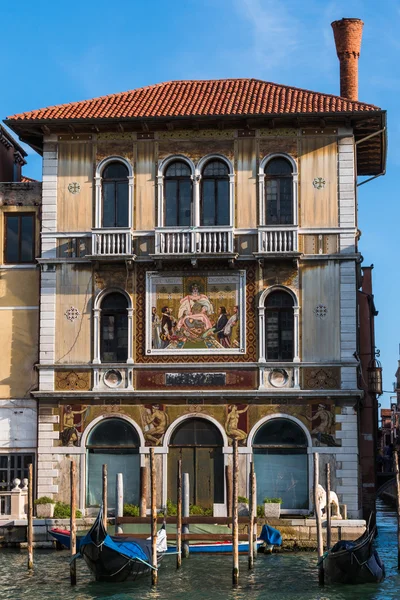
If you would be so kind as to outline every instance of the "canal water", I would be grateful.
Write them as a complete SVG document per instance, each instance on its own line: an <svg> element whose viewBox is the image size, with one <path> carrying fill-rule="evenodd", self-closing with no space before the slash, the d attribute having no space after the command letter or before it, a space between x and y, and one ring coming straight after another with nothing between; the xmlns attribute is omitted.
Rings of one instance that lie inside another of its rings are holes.
<svg viewBox="0 0 400 600"><path fill-rule="evenodd" d="M165 557L159 572L158 588L151 589L150 578L146 577L137 582L114 585L93 582L83 561L78 561L78 585L72 589L69 583L69 555L67 551L35 551L35 567L32 575L26 571L27 557L26 552L7 549L0 550L0 600L7 600L98 600L102 599L125 600L136 598L143 600L288 600L400 600L400 576L397 571L396 520L394 510L380 503L378 517L379 535L377 539L377 548L386 567L387 577L382 584L355 586L332 586L318 587L316 564L316 553L306 552L259 555L253 571L248 572L246 556L240 559L240 585L234 590L231 585L232 560L230 556L193 555L188 560L184 560L182 569L177 572L175 568L176 556Z"/></svg>

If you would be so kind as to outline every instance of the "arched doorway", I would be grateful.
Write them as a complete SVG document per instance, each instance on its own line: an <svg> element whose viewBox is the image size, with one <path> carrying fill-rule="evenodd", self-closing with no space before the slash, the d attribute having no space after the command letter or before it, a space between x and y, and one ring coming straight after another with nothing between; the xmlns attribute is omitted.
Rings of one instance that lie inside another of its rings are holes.
<svg viewBox="0 0 400 600"><path fill-rule="evenodd" d="M123 473L124 495L124 502L138 505L140 498L140 461L139 450L140 442L138 434L132 425L125 420L117 418L108 418L103 420L93 428L88 437L86 444L87 453L86 470L86 503L88 507L100 506L102 499L102 465L107 463L108 471L108 507L115 507L115 485L117 473Z"/></svg>
<svg viewBox="0 0 400 600"><path fill-rule="evenodd" d="M214 503L224 503L224 462L222 450L223 446L223 438L217 427L208 420L199 418L191 418L184 421L172 434L169 445L168 464L168 498L176 503L177 489L177 461L182 458L182 472L189 472L190 488L190 504L200 505L204 508L212 508Z"/></svg>
<svg viewBox="0 0 400 600"><path fill-rule="evenodd" d="M308 463L307 448L307 437L301 427L293 421L285 418L274 418L269 420L257 430L253 442L253 458L257 481L257 503L262 504L265 497L282 498L282 510L294 510L309 509Z"/></svg>

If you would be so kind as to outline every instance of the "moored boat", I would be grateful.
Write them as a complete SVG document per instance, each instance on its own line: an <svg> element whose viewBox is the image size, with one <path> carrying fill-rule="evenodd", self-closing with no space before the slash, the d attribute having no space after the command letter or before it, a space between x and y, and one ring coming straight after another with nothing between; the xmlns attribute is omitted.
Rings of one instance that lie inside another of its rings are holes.
<svg viewBox="0 0 400 600"><path fill-rule="evenodd" d="M374 540L376 532L375 526L372 530L365 530L364 534L354 541L339 541L323 557L324 564L325 582L330 583L356 584L369 583L379 583L385 578L385 568L378 554L374 548Z"/></svg>
<svg viewBox="0 0 400 600"><path fill-rule="evenodd" d="M133 580L157 567L152 565L152 548L151 539L143 540L128 536L109 536L103 524L103 513L101 508L95 522L89 532L84 536L77 539L77 552L74 559L82 556L97 581L120 582L127 580ZM157 561L158 564L167 550L167 538L164 526L157 534ZM50 532L53 537L65 546L70 547L70 533L62 530L51 530Z"/></svg>

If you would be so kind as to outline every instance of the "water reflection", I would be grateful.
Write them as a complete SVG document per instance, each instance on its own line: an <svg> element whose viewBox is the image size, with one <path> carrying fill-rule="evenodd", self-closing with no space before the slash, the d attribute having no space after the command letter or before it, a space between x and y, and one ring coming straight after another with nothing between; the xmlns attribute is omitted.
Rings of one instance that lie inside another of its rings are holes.
<svg viewBox="0 0 400 600"><path fill-rule="evenodd" d="M69 583L69 557L67 552L35 551L35 570L31 575L26 571L27 559L26 551L0 550L0 598L10 600L44 600L56 598L60 600L130 600L136 597L145 600L266 600L343 600L398 600L400 596L400 577L397 571L397 557L396 544L397 538L395 512L381 503L378 515L379 536L377 540L378 549L387 569L387 579L381 584L352 587L336 586L318 587L315 552L293 553L259 556L251 573L247 569L247 557L240 557L240 585L235 589L231 588L232 562L230 556L193 556L183 562L183 568L177 572L175 568L175 556L166 557L160 569L158 587L152 590L149 577L132 584L106 585L92 581L83 561L78 563L78 585L72 589Z"/></svg>

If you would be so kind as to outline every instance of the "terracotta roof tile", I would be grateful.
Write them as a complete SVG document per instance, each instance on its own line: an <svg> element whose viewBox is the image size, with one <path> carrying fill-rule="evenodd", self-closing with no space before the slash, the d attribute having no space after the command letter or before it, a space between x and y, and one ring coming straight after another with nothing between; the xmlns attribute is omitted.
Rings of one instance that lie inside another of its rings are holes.
<svg viewBox="0 0 400 600"><path fill-rule="evenodd" d="M182 116L255 115L263 114L320 113L354 112L380 110L376 106L332 95L315 92L253 79L223 79L221 80L203 80L171 81L124 92L83 101L53 106L10 116L9 120L36 120L120 118L120 119Z"/></svg>

